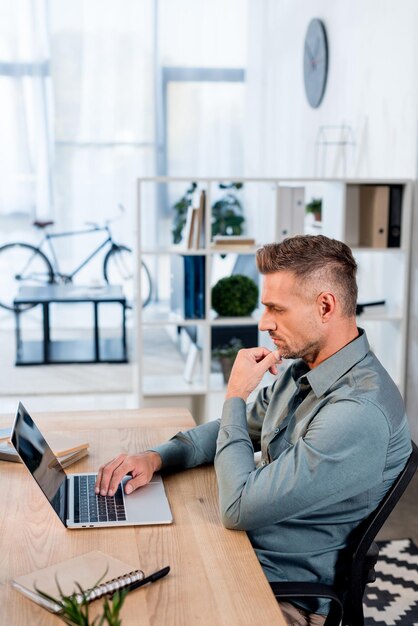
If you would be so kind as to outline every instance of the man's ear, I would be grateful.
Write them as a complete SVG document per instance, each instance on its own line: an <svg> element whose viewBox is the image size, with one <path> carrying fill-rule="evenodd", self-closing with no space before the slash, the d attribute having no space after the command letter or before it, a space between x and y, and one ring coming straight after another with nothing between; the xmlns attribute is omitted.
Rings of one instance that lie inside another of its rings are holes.
<svg viewBox="0 0 418 626"><path fill-rule="evenodd" d="M336 308L337 301L335 295L331 292L321 292L317 298L317 304L319 313L321 318L324 323L328 322L334 313Z"/></svg>

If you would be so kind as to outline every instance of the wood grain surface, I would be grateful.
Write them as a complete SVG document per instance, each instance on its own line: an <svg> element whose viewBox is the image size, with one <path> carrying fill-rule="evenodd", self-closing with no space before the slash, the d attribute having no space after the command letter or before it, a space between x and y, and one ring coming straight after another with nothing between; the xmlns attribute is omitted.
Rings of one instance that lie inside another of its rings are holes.
<svg viewBox="0 0 418 626"><path fill-rule="evenodd" d="M236 626L251 626L255 624L284 625L284 620L245 532L226 530L220 522L217 500L217 487L213 467L202 467L165 476L164 482L175 523L167 525L98 529L68 530L62 525L26 468L20 464L0 461L0 624L6 626L57 626L63 622L11 588L10 581L15 577L95 549L101 550L149 573L167 565L172 566L169 575L160 581L128 594L122 613L122 626ZM188 410L175 408L43 414L32 414L46 436L50 432L76 432L90 442L90 455L66 470L72 472L96 471L100 464L123 452L135 453L167 440L177 432L195 426ZM14 416L2 416L0 420L0 427L11 424ZM101 607L95 606L92 615Z"/></svg>

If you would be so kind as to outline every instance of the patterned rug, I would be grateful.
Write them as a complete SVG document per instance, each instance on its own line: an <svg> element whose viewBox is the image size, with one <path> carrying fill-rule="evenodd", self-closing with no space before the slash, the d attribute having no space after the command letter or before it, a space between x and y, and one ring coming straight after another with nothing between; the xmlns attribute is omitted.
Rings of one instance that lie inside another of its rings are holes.
<svg viewBox="0 0 418 626"><path fill-rule="evenodd" d="M418 547L409 539L402 539L382 542L378 542L380 547L379 559L376 568L376 582L367 586L364 604L365 622L366 626L418 626Z"/></svg>

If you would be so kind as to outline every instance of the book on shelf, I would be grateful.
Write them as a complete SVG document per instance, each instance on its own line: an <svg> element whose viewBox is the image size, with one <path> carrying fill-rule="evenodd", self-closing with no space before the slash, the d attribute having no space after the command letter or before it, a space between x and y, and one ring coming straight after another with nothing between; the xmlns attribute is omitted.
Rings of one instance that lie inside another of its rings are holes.
<svg viewBox="0 0 418 626"><path fill-rule="evenodd" d="M191 249L193 246L193 242L195 222L196 209L191 203L188 207L186 218L186 222L184 227L183 238L184 245L186 249Z"/></svg>
<svg viewBox="0 0 418 626"><path fill-rule="evenodd" d="M204 189L200 190L199 208L198 206L197 216L196 237L195 244L197 249L205 248L205 225L206 203L206 193Z"/></svg>
<svg viewBox="0 0 418 626"><path fill-rule="evenodd" d="M191 250L199 249L204 247L204 236L205 214L206 197L205 190L201 190L199 196L195 193L189 206L187 212L183 236L183 242L184 248Z"/></svg>
<svg viewBox="0 0 418 626"><path fill-rule="evenodd" d="M55 613L61 608L55 603L43 597L39 592L39 590L59 600L60 595L58 583L64 595L68 596L79 592L78 585L85 591L89 593L86 598L89 602L106 594L113 592L118 588L126 587L135 581L144 579L144 573L140 570L100 551L96 550L29 573L15 578L11 584L18 591L43 607Z"/></svg>
<svg viewBox="0 0 418 626"><path fill-rule="evenodd" d="M221 248L226 247L235 247L233 246L242 247L251 247L255 245L255 239L251 237L239 235L217 235L213 237L212 246Z"/></svg>

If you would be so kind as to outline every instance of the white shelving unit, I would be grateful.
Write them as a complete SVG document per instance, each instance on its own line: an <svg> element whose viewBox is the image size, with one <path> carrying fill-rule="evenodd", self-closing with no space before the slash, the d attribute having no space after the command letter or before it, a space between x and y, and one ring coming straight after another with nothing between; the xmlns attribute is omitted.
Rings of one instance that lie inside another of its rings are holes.
<svg viewBox="0 0 418 626"><path fill-rule="evenodd" d="M137 262L146 261L154 278L154 301L144 309L136 307L137 394L140 404L170 404L192 398L194 410L198 410L203 420L219 416L218 411L225 389L220 372L214 371L211 355L211 330L219 326L235 328L257 324L260 313L257 309L251 318L217 318L211 307L211 287L221 275L229 275L233 259L231 249L220 250L211 246L211 206L220 193L217 186L221 182L243 182L243 189L239 192L245 213L246 235L256 238L256 247L237 250L240 255L253 255L260 245L304 232L322 234L348 242L358 262L359 303L386 300L383 306L366 308L357 322L366 329L373 350L394 379L403 394L405 389L405 376L412 198L413 182L408 180L376 180L245 178L240 179L147 177L138 180ZM359 206L353 201L362 185L402 186L402 207L401 238L399 247L365 247L358 245ZM204 246L196 251L171 243L172 212L157 206L162 197L170 207L183 193L193 180L206 192L205 235ZM169 276L175 260L182 256L203 256L205 260L205 307L202 319L187 319L172 310L169 297L181 287ZM200 346L190 383L185 380L184 373L190 333ZM313 197L322 197L322 223L309 222L305 215L305 204ZM268 338L259 335L259 341L269 346ZM136 292L140 293L140 271ZM223 251L228 257L222 258Z"/></svg>

